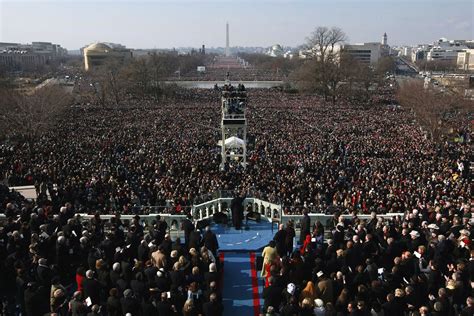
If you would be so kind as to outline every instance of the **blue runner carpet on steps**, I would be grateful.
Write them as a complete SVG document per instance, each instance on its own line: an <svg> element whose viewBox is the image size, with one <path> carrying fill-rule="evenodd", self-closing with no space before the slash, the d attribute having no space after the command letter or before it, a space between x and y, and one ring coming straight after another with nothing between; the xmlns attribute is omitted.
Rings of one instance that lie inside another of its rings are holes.
<svg viewBox="0 0 474 316"><path fill-rule="evenodd" d="M260 299L255 302L254 297L254 290L252 283L251 263L250 259L251 255L249 252L225 252L224 259L223 274L224 272L222 293L224 308L224 315L229 316L251 316L255 315L255 305L262 306L263 301ZM258 297L260 298L262 292L262 284L260 276L260 271L257 270Z"/></svg>
<svg viewBox="0 0 474 316"><path fill-rule="evenodd" d="M219 244L219 251L244 251L244 252L261 250L267 245L269 241L273 239L274 234L278 231L278 224L262 220L262 221L258 223L253 221L249 221L246 226L244 221L243 230L236 230L235 228L220 224L213 224L210 229L216 234ZM248 230L244 229L247 225Z"/></svg>

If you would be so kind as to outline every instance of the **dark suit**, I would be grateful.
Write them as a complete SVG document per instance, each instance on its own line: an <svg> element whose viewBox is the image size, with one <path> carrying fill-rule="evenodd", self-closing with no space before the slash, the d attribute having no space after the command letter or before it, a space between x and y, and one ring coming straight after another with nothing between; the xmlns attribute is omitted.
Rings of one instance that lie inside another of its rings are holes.
<svg viewBox="0 0 474 316"><path fill-rule="evenodd" d="M403 315L404 313L404 307L399 300L395 300L395 298L393 301L384 303L382 306L384 313L384 315L389 316L396 316Z"/></svg>
<svg viewBox="0 0 474 316"><path fill-rule="evenodd" d="M300 242L300 244L303 244L305 240L306 236L310 234L311 221L309 216L307 215L309 214L304 214L304 216L301 222Z"/></svg>
<svg viewBox="0 0 474 316"><path fill-rule="evenodd" d="M83 286L84 296L85 298L90 297L92 304L100 304L100 293L101 285L98 280L94 279L89 279L85 278L83 282Z"/></svg>
<svg viewBox="0 0 474 316"><path fill-rule="evenodd" d="M186 279L183 271L172 271L168 274L170 275L171 285L171 289L174 290L179 289L177 288L182 287L185 285L186 281Z"/></svg>
<svg viewBox="0 0 474 316"><path fill-rule="evenodd" d="M231 202L232 221L233 225L237 230L241 229L242 222L244 209L243 204L244 199L245 201L245 197L235 197Z"/></svg>
<svg viewBox="0 0 474 316"><path fill-rule="evenodd" d="M222 316L223 314L223 308L222 303L218 302L208 302L203 304L203 315L206 316Z"/></svg>
<svg viewBox="0 0 474 316"><path fill-rule="evenodd" d="M276 241L276 248L279 256L282 257L286 256L287 251L286 248L286 231L284 230L280 230L275 234L274 239L275 243Z"/></svg>
<svg viewBox="0 0 474 316"><path fill-rule="evenodd" d="M294 316L298 315L299 311L299 309L297 305L294 305L288 304L284 306L281 311L281 316Z"/></svg>
<svg viewBox="0 0 474 316"><path fill-rule="evenodd" d="M267 310L269 306L273 306L275 310L279 310L280 304L282 301L282 293L283 289L282 288L275 285L270 285L263 290L263 294L262 295L264 299L264 308L265 312Z"/></svg>
<svg viewBox="0 0 474 316"><path fill-rule="evenodd" d="M121 307L120 299L116 297L112 297L112 296L107 299L107 305L106 303L107 310L107 314L110 316L122 316Z"/></svg>
<svg viewBox="0 0 474 316"><path fill-rule="evenodd" d="M211 282L216 282L217 284L219 280L219 276L218 272L207 272L204 274L204 278L205 282L207 288Z"/></svg>
<svg viewBox="0 0 474 316"><path fill-rule="evenodd" d="M25 309L26 315L31 316L41 315L44 314L39 307L41 306L41 298L37 290L33 289L27 288L24 293L24 297Z"/></svg>
<svg viewBox="0 0 474 316"><path fill-rule="evenodd" d="M288 227L286 228L285 241L286 251L291 253L293 249L293 238L296 236L295 231L293 227Z"/></svg>
<svg viewBox="0 0 474 316"><path fill-rule="evenodd" d="M199 231L192 231L189 237L189 249L194 248L195 248L198 252L201 244L201 236Z"/></svg>
<svg viewBox="0 0 474 316"><path fill-rule="evenodd" d="M184 231L185 239L185 244L187 247L189 243L189 239L191 232L195 229L194 225L189 219L185 219L182 223L182 227Z"/></svg>
<svg viewBox="0 0 474 316"><path fill-rule="evenodd" d="M127 297L129 298L122 298L121 301L122 312L125 316L126 313L131 313L132 315L137 314L139 314L140 308L140 304L137 299L136 299L132 297Z"/></svg>
<svg viewBox="0 0 474 316"><path fill-rule="evenodd" d="M167 301L160 301L157 305L156 307L158 311L158 314L159 316L164 315L174 315L174 312L173 312L171 303Z"/></svg>
<svg viewBox="0 0 474 316"><path fill-rule="evenodd" d="M49 267L39 266L37 268L37 279L40 284L46 287L50 287L51 285L52 272L51 271Z"/></svg>
<svg viewBox="0 0 474 316"><path fill-rule="evenodd" d="M215 255L217 254L217 249L219 249L218 241L216 236L213 232L209 231L206 231L203 236L203 242L204 246L208 249Z"/></svg>

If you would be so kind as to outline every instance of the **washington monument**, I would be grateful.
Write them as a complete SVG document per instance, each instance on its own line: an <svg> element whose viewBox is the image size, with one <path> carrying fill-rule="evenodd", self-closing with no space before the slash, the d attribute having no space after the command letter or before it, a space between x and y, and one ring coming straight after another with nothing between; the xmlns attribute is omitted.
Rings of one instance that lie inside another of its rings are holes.
<svg viewBox="0 0 474 316"><path fill-rule="evenodd" d="M230 56L229 39L229 24L227 21L226 26L226 43L225 56Z"/></svg>

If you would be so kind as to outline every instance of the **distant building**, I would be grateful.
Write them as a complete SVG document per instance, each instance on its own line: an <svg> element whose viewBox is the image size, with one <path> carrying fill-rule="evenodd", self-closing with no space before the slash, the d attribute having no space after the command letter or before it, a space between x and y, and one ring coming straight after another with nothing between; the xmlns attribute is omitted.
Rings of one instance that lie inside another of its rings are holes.
<svg viewBox="0 0 474 316"><path fill-rule="evenodd" d="M58 57L63 56L67 54L67 50L63 48L59 45L48 42L32 42L32 47L34 52L39 54L43 54L50 55L56 57Z"/></svg>
<svg viewBox="0 0 474 316"><path fill-rule="evenodd" d="M0 42L0 53L9 53L16 52L20 51L35 54L44 55L51 59L67 55L67 50L63 48L58 44L54 44L50 42L33 42L30 44L10 43Z"/></svg>
<svg viewBox="0 0 474 316"><path fill-rule="evenodd" d="M441 38L432 44L421 44L416 47L411 47L411 57L408 53L404 56L410 56L412 62L423 61L439 61L452 62L453 64L458 62L459 54L466 51L470 49L474 49L474 41L470 40L449 40L445 38ZM464 55L461 56L465 57Z"/></svg>
<svg viewBox="0 0 474 316"><path fill-rule="evenodd" d="M414 62L425 60L427 60L427 56L429 51L430 51L433 46L434 45L426 44L422 44L420 45L419 45L415 48L412 49L411 56L411 61Z"/></svg>
<svg viewBox="0 0 474 316"><path fill-rule="evenodd" d="M90 45L83 49L84 62L85 70L88 71L92 69L103 65L109 61L118 61L119 63L123 63L132 57L132 52L124 46L119 44L109 43L95 43Z"/></svg>
<svg viewBox="0 0 474 316"><path fill-rule="evenodd" d="M267 51L267 55L271 56L272 57L280 57L284 55L285 53L281 45L279 44L275 44Z"/></svg>
<svg viewBox="0 0 474 316"><path fill-rule="evenodd" d="M291 59L295 57L296 56L295 52L291 51L293 50L289 50L285 52L283 56L284 58L288 58Z"/></svg>
<svg viewBox="0 0 474 316"><path fill-rule="evenodd" d="M426 57L427 61L433 61L438 60L447 61L451 61L455 62L458 57L458 53L468 49L468 48L465 44L466 41L462 40L455 40L449 41L445 38L441 38L441 39L434 43L430 50L427 53Z"/></svg>
<svg viewBox="0 0 474 316"><path fill-rule="evenodd" d="M474 49L467 49L462 52L458 52L457 58L456 63L457 61L457 68L462 70L469 71L474 71Z"/></svg>
<svg viewBox="0 0 474 316"><path fill-rule="evenodd" d="M46 56L42 55L34 54L26 52L22 53L18 52L12 53L0 53L0 67L10 70L34 70L41 66L46 65L47 60Z"/></svg>
<svg viewBox="0 0 474 316"><path fill-rule="evenodd" d="M413 48L408 46L402 46L404 47L399 47L399 56L407 57L411 59Z"/></svg>
<svg viewBox="0 0 474 316"><path fill-rule="evenodd" d="M373 42L372 43L352 44L343 46L342 50L352 58L362 63L367 64L374 64L378 62L381 57L389 55L389 50L387 46L381 43Z"/></svg>
<svg viewBox="0 0 474 316"><path fill-rule="evenodd" d="M60 45L49 42L32 42L31 44L11 43L0 42L0 66L12 70L33 70L50 62L67 55L67 50L61 47Z"/></svg>

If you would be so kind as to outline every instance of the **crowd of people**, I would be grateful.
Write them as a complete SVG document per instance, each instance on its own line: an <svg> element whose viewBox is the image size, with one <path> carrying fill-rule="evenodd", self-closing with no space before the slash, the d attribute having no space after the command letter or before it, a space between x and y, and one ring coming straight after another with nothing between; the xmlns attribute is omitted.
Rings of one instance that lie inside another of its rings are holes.
<svg viewBox="0 0 474 316"><path fill-rule="evenodd" d="M267 69L261 69L253 67L243 68L232 68L232 75L231 79L234 81L255 81L259 80L270 81L280 81L286 79L287 75L282 71ZM195 70L187 72L188 73L173 76L168 79L172 81L222 81L228 69L227 67L223 68L214 68L210 66L203 72L199 72Z"/></svg>
<svg viewBox="0 0 474 316"><path fill-rule="evenodd" d="M32 204L24 201L22 210L17 208L16 199L6 205L6 222L0 227L0 315L54 316L94 316L98 315L119 316L151 315L218 316L223 315L221 288L221 266L217 253L219 246L216 236L208 227L201 233L190 220L183 221L184 241L178 237L172 240L166 223L159 215L147 227L137 215L131 222L122 221L119 213L109 221L102 220L99 213L89 220L76 216L73 206L68 203L60 208L60 213L51 216L46 208L35 212Z"/></svg>
<svg viewBox="0 0 474 316"><path fill-rule="evenodd" d="M399 316L403 315L418 316L435 316L474 315L474 251L471 237L474 232L474 219L471 206L451 200L440 204L436 213L416 209L406 212L405 216L385 220L373 213L369 220L361 220L354 216L351 220L335 214L327 232L331 239L325 240L325 227L319 222L312 223L306 211L302 223L300 247L294 251L291 242L295 232L291 224L286 227L282 225L262 254L263 260L262 275L267 282L262 294L264 302L262 315L299 316Z"/></svg>
<svg viewBox="0 0 474 316"><path fill-rule="evenodd" d="M106 108L94 104L71 107L49 132L28 143L6 140L0 146L0 208L7 218L0 226L0 290L6 315L22 310L27 315L59 314L98 315L106 311L111 315L164 315L168 313L182 315L221 315L222 309L219 282L219 261L211 232L200 233L187 225L184 247L179 240L172 242L160 217L149 227L144 227L138 215L152 213L187 214L194 203L219 190L243 193L253 191L261 199L281 204L285 214L329 213L354 215L352 220L343 220L337 215L331 229L331 239L324 243L324 226L302 222L301 249L293 253L283 232L275 240L275 252L268 248L263 270L267 285L263 293L265 313L288 315L336 314L345 315L392 315L403 313L426 315L451 315L472 312L472 265L474 258L471 250L472 217L470 171L470 126L466 120L459 124L465 135L462 142L434 142L426 137L409 110L378 104L371 106L340 100L337 104L327 103L318 96L285 94L279 90L248 90L247 118L249 136L247 167L229 161L221 171L219 149L221 108L219 91L210 90L188 90L162 100L127 100L125 106ZM39 199L33 202L7 191L5 186L34 185ZM387 213L406 213L405 217L384 221L374 216ZM120 214L135 214L135 219L130 224L120 221ZM356 217L359 213L374 214L372 221L364 222ZM76 213L96 214L92 220L83 222ZM116 214L108 224L99 215ZM290 235L293 228L281 228Z"/></svg>
<svg viewBox="0 0 474 316"><path fill-rule="evenodd" d="M346 212L371 213L403 212L414 208L429 209L436 207L435 202L452 198L469 200L469 140L462 143L445 142L436 143L426 138L408 110L383 106L364 107L342 102L336 105L327 104L316 96L289 95L275 90L253 90L248 92L247 116L249 140L247 166L245 170L237 164L227 164L226 170L219 170L220 152L218 145L221 113L219 92L211 90L190 90L173 99L160 102L139 100L131 100L126 108L102 108L98 106L80 106L69 109L68 114L48 133L38 138L34 144L18 142L5 142L0 145L0 176L6 185L35 185L39 198L49 196L56 213L67 202L72 203L78 211L92 213L99 212L148 213L154 205L161 212L180 212L190 207L197 198L221 190L252 190L260 193L261 198L283 205L287 214L300 214L305 209L315 212L331 212L335 209Z"/></svg>

